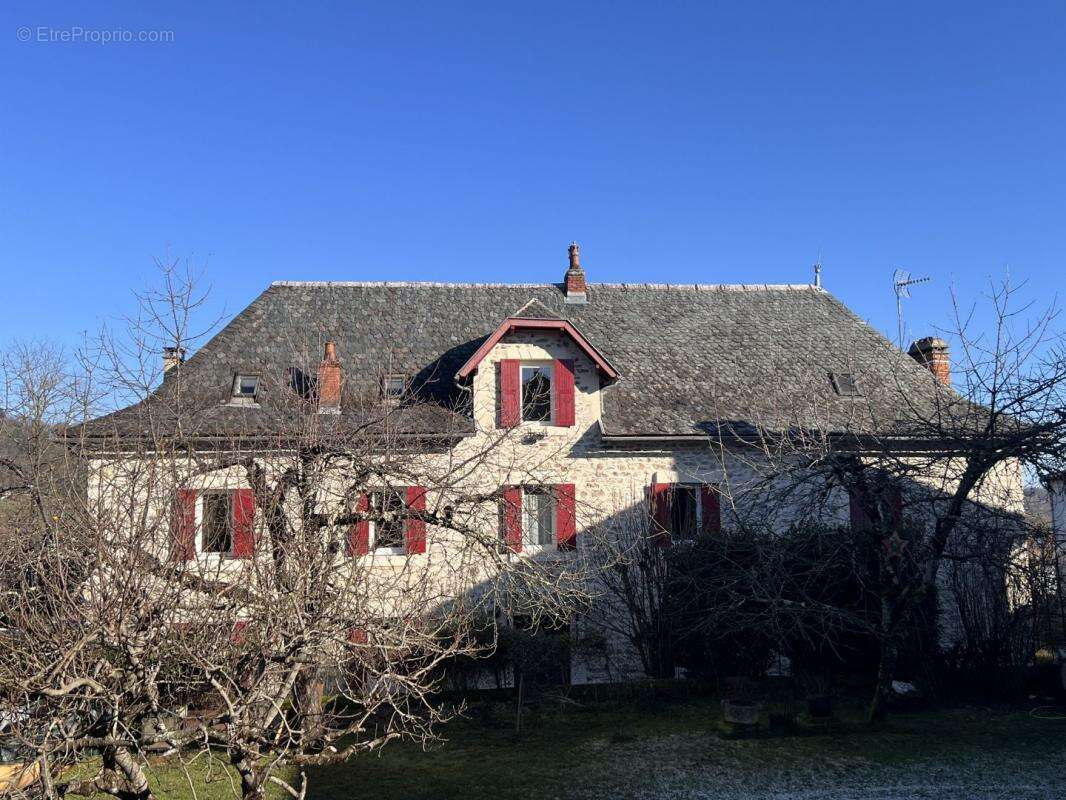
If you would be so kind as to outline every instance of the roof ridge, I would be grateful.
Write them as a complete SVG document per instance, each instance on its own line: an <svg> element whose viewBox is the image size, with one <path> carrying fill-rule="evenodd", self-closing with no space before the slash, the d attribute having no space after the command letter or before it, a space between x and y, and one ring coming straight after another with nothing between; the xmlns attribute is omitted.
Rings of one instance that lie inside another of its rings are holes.
<svg viewBox="0 0 1066 800"><path fill-rule="evenodd" d="M375 287L396 288L515 288L519 289L542 288L559 288L559 283L510 283L464 282L402 281L302 281L279 280L271 282L270 287L300 288L305 287L371 288ZM669 290L678 291L808 291L827 293L824 288L811 284L739 284L620 282L604 282L600 283L587 283L590 288Z"/></svg>

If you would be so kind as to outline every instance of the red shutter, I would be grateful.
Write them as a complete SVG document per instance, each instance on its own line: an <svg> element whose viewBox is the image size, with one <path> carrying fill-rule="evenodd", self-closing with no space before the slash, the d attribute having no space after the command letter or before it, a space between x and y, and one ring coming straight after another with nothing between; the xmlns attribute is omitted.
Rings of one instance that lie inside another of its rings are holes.
<svg viewBox="0 0 1066 800"><path fill-rule="evenodd" d="M352 644L366 644L368 641L368 635L366 629L357 627L353 627L348 630L348 641Z"/></svg>
<svg viewBox="0 0 1066 800"><path fill-rule="evenodd" d="M367 555L369 548L369 521L364 519L356 522L349 527L346 548L346 555L350 557ZM357 504L357 512L366 513L369 509L369 496L364 493L359 496Z"/></svg>
<svg viewBox="0 0 1066 800"><path fill-rule="evenodd" d="M231 492L233 532L232 543L232 554L234 558L250 558L254 553L255 546L254 531L255 497L253 491L248 489L238 489Z"/></svg>
<svg viewBox="0 0 1066 800"><path fill-rule="evenodd" d="M510 549L516 553L522 551L522 526L521 522L522 504L522 495L520 487L514 486L505 486L503 492L501 511L501 527L503 540Z"/></svg>
<svg viewBox="0 0 1066 800"><path fill-rule="evenodd" d="M405 522L405 545L407 554L415 554L426 553L426 524L424 518L417 516L408 516ZM417 513L424 513L426 508L425 488L416 486L409 486L406 491L406 501L408 510Z"/></svg>
<svg viewBox="0 0 1066 800"><path fill-rule="evenodd" d="M248 627L249 622L245 620L235 622L231 636L231 640L234 644L241 645L246 644L246 637L245 632Z"/></svg>
<svg viewBox="0 0 1066 800"><path fill-rule="evenodd" d="M521 393L520 362L515 359L505 359L500 362L500 427L507 428L519 425L521 417Z"/></svg>
<svg viewBox="0 0 1066 800"><path fill-rule="evenodd" d="M574 484L559 484L555 487L556 507L556 537L558 550L576 550L577 539L576 524L576 501Z"/></svg>
<svg viewBox="0 0 1066 800"><path fill-rule="evenodd" d="M902 525L903 507L903 502L902 489L897 485L893 485L887 490L888 496L888 507L889 521L892 531L898 531Z"/></svg>
<svg viewBox="0 0 1066 800"><path fill-rule="evenodd" d="M559 359L554 361L554 387L555 413L555 426L573 426L575 422L575 404L574 359Z"/></svg>
<svg viewBox="0 0 1066 800"><path fill-rule="evenodd" d="M701 532L705 534L712 534L721 532L721 517L720 496L718 486L714 484L701 484L700 491L701 513L702 517Z"/></svg>
<svg viewBox="0 0 1066 800"><path fill-rule="evenodd" d="M176 561L185 561L195 558L196 510L197 491L192 489L178 489L172 503L171 518L172 559Z"/></svg>
<svg viewBox="0 0 1066 800"><path fill-rule="evenodd" d="M670 524L672 491L674 484L668 483L653 483L650 488L650 498L652 517L652 539L661 547L667 547L671 545Z"/></svg>
<svg viewBox="0 0 1066 800"><path fill-rule="evenodd" d="M870 526L870 522L860 498L853 489L849 491L850 517L850 523L853 530L867 530Z"/></svg>

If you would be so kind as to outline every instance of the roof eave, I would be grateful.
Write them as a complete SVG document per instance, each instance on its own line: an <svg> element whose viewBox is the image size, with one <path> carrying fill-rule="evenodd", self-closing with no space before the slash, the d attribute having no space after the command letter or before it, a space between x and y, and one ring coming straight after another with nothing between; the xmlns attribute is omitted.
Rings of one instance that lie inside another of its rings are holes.
<svg viewBox="0 0 1066 800"><path fill-rule="evenodd" d="M504 336L517 330L533 329L538 330L555 330L568 334L605 376L611 381L617 380L621 374L569 320L508 317L486 340L462 366L456 373L456 381L464 380L470 376Z"/></svg>

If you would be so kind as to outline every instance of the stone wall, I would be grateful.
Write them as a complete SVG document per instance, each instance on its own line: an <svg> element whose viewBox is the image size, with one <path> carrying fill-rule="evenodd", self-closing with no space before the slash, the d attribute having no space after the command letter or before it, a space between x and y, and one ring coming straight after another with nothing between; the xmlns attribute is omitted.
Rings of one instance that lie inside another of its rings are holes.
<svg viewBox="0 0 1066 800"><path fill-rule="evenodd" d="M605 449L600 433L602 403L600 377L594 363L567 337L555 332L520 332L507 335L480 364L472 383L475 434L459 443L451 452L420 456L413 470L450 478L429 484L448 488L427 493L427 509L440 509L454 492L490 492L502 485L574 483L577 506L578 552L572 553L543 552L536 557L580 560L586 546L581 533L644 501L646 489L652 483L714 483L723 488L722 516L725 528L742 518L783 527L811 509L811 503L769 504L764 486L766 465L749 451L723 451L709 443ZM363 584L382 588L378 601L383 614L399 612L405 589L431 583L434 590L416 592L416 596L442 598L474 592L494 577L481 549L445 530L429 527L425 555L367 555L351 566L367 577ZM497 427L499 362L505 358L536 362L564 358L575 361L575 424L569 428L529 422L507 431ZM635 678L640 665L622 636L607 636L605 653L576 658L572 672L576 682ZM131 465L118 460L96 462L90 482L91 496L111 497L122 484L121 476ZM174 481L200 488L247 488L242 471L236 467L190 478L181 474L188 466L177 465ZM1019 471L1008 468L999 476L996 503L1022 501ZM146 493L141 499L159 521L160 536L165 538L170 491ZM820 520L848 521L848 499L837 492L817 511ZM199 556L199 566L237 576L252 569L251 565L213 556ZM488 540L498 533L498 506L490 501L477 514ZM320 501L325 511L345 493L343 470L338 470L332 486L325 486ZM928 475L929 487L950 485L952 471L946 467L943 474ZM271 456L270 469L282 469L285 454ZM461 475L456 465L477 463L477 469Z"/></svg>

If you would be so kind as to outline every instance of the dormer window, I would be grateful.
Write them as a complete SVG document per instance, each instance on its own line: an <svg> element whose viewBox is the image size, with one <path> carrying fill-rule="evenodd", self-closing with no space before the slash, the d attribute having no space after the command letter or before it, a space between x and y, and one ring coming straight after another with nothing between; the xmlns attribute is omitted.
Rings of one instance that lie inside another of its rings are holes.
<svg viewBox="0 0 1066 800"><path fill-rule="evenodd" d="M398 401L407 393L408 387L407 375L397 374L383 375L381 386L381 390L382 398L386 400Z"/></svg>
<svg viewBox="0 0 1066 800"><path fill-rule="evenodd" d="M238 374L234 378L232 389L232 399L236 401L252 403L256 400L258 389L258 376L254 375Z"/></svg>
<svg viewBox="0 0 1066 800"><path fill-rule="evenodd" d="M853 373L835 372L830 372L829 376L834 389L839 396L846 397L857 397L861 396L861 392L857 384Z"/></svg>
<svg viewBox="0 0 1066 800"><path fill-rule="evenodd" d="M513 428L525 423L534 423L541 426L571 427L575 424L574 359L557 359L550 361L521 361L517 359L503 359L499 366L499 426L505 428Z"/></svg>
<svg viewBox="0 0 1066 800"><path fill-rule="evenodd" d="M521 403L522 421L551 423L552 417L552 396L553 376L552 363L544 364L523 364L521 368Z"/></svg>

